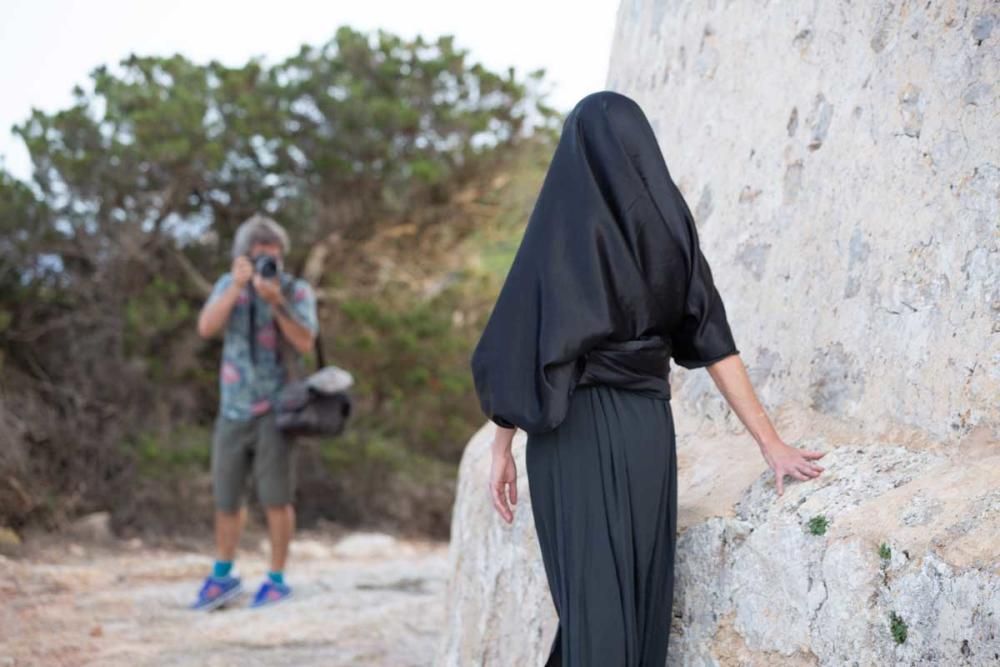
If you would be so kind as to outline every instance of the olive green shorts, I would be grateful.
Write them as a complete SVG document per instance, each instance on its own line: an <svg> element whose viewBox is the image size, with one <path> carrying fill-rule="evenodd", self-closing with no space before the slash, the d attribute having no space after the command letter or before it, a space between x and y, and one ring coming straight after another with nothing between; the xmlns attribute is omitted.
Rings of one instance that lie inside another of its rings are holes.
<svg viewBox="0 0 1000 667"><path fill-rule="evenodd" d="M258 500L265 508L292 504L294 495L295 481L293 440L285 436L276 426L273 411L243 421L234 420L217 416L213 436L211 466L213 493L216 508L225 512L237 512L242 503L242 498L248 472L252 470Z"/></svg>

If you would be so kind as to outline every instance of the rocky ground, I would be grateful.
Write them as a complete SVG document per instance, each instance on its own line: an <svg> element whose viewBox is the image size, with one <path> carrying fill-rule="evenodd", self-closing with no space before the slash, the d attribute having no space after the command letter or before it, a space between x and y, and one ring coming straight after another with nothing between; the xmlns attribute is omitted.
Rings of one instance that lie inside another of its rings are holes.
<svg viewBox="0 0 1000 667"><path fill-rule="evenodd" d="M288 580L295 588L294 598L269 609L253 610L245 606L266 570L266 544L259 533L245 539L251 546L242 549L237 565L249 591L231 607L206 614L186 609L211 563L210 550L176 546L149 546L140 541L52 539L21 545L15 557L0 557L0 666L189 666L322 665L326 667L381 665L400 667L431 664L443 620L447 572L447 543L408 541L374 533L345 533L337 539L327 532L301 533L293 548L294 566L289 568Z"/></svg>

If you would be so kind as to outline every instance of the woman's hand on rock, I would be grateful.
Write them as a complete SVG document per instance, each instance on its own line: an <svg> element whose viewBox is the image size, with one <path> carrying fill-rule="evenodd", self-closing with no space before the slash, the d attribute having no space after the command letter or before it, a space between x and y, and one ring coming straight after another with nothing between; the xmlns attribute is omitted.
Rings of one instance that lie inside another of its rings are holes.
<svg viewBox="0 0 1000 667"><path fill-rule="evenodd" d="M822 458L826 452L799 449L788 445L781 441L777 441L772 444L762 448L762 453L768 464L774 472L778 496L783 495L783 480L785 475L790 475L795 478L804 481L817 477L825 469L811 460Z"/></svg>

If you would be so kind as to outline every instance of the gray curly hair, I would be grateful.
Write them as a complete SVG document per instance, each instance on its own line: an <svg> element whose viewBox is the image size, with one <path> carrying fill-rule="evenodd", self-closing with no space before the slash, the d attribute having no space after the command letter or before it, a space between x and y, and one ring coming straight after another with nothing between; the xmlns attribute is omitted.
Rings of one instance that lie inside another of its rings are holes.
<svg viewBox="0 0 1000 667"><path fill-rule="evenodd" d="M285 229L273 219L260 214L254 214L238 227L233 241L232 252L232 257L247 256L255 243L280 244L284 255L288 254L290 247L289 237Z"/></svg>

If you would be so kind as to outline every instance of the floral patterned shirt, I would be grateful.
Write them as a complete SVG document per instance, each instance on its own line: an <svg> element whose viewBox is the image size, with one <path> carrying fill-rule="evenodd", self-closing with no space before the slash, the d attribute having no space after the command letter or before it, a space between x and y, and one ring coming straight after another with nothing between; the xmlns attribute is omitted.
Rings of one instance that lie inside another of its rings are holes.
<svg viewBox="0 0 1000 667"><path fill-rule="evenodd" d="M220 367L220 415L230 419L245 421L269 411L286 380L286 372L278 355L277 344L280 333L269 304L258 295L254 296L254 310L256 346L256 364L252 359L249 339L252 289L249 284L240 295L232 310L225 328L222 357ZM318 329L315 292L308 282L282 272L281 281L289 312L296 320L316 333ZM216 281L208 302L218 298L232 283L232 274L227 272Z"/></svg>

